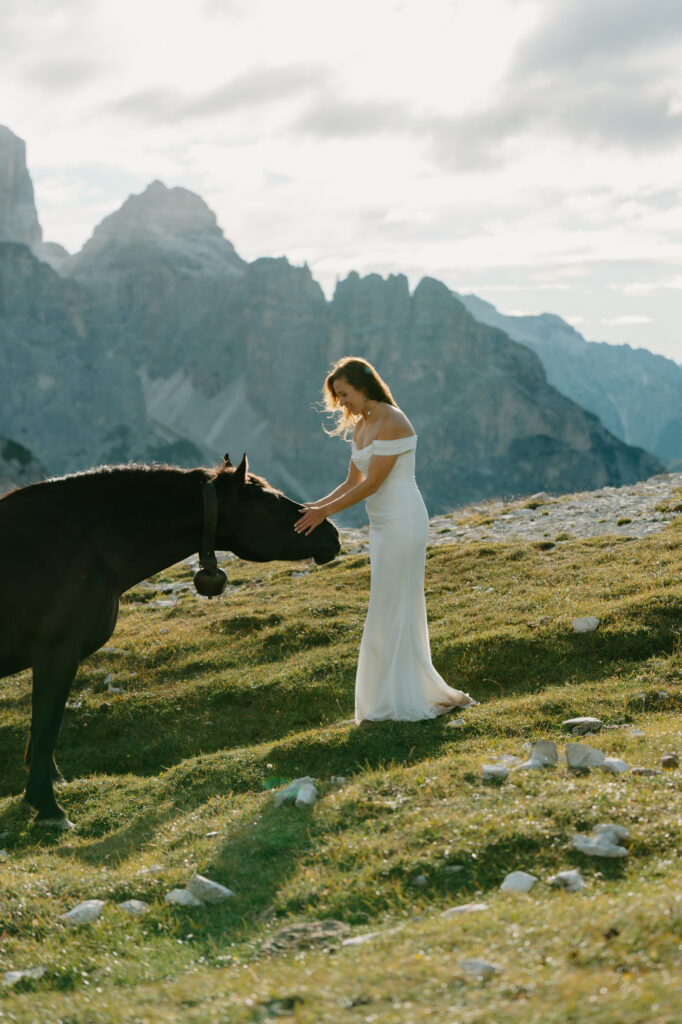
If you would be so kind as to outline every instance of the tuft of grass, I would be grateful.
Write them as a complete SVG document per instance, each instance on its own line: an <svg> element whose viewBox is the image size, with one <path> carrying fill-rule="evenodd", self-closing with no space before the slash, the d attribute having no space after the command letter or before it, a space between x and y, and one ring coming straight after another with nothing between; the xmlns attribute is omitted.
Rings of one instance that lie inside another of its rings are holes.
<svg viewBox="0 0 682 1024"><path fill-rule="evenodd" d="M483 783L480 764L504 753L524 756L524 744L542 737L565 743L562 719L596 713L606 729L584 741L635 766L658 768L662 754L682 749L682 520L639 542L615 536L563 542L441 545L428 551L427 598L434 663L447 680L482 702L463 714L422 722L352 724L354 674L370 582L366 556L345 557L326 567L230 562L231 594L210 603L181 588L173 607L157 606L168 584L190 580L187 565L176 566L131 592L112 643L82 664L60 736L58 758L68 782L59 795L78 828L66 835L36 829L20 799L24 781L21 759L30 713L30 674L0 680L0 849L0 986L4 971L45 965L45 976L0 989L0 1022L249 1022L272 1021L483 1022L626 1024L679 1022L678 968L682 931L680 844L682 790L680 770L645 776L554 770L514 773L500 786ZM262 945L287 923L330 919L344 921L356 936L379 932L363 944L267 955ZM597 862L574 851L570 838L606 820L629 827L627 859ZM232 888L235 898L219 905L185 909L164 904L164 894L198 871ZM272 789L306 773L318 779L319 799L312 808L274 807ZM103 916L90 926L68 927L59 915L87 897L106 900ZM546 884L557 871L578 866L587 881L583 893L567 894ZM519 868L540 878L528 895L500 893L502 878ZM485 982L465 973L459 964L472 957L493 961L501 970ZM597 615L598 631L577 636L570 628L573 616ZM148 913L133 919L116 905L129 897L148 901ZM440 916L450 906L476 902L486 908L454 917ZM101 692L109 672L123 694Z"/></svg>

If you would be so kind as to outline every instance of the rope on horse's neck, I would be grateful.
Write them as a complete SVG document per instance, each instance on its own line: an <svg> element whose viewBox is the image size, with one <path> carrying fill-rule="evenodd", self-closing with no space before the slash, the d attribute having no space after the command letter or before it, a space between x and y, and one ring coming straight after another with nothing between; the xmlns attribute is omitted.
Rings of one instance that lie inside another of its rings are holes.
<svg viewBox="0 0 682 1024"><path fill-rule="evenodd" d="M202 485L202 492L204 507L203 527L201 545L199 553L199 561L202 568L214 574L217 569L217 560L215 554L215 546L217 522L217 496L213 481L208 481Z"/></svg>

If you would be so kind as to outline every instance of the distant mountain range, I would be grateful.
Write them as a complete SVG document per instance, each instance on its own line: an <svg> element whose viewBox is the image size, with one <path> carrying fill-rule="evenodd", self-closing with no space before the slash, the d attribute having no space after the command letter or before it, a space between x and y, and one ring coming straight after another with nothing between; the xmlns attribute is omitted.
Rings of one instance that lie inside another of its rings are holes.
<svg viewBox="0 0 682 1024"><path fill-rule="evenodd" d="M404 275L360 277L351 272L328 302L307 267L294 267L284 258L243 261L224 237L211 210L195 193L154 182L103 221L76 256L41 239L22 140L0 127L0 435L28 450L50 472L66 472L104 461L155 459L190 465L248 451L254 469L299 498L321 497L345 475L349 449L342 441L325 436L318 408L323 378L331 362L345 354L363 355L377 365L419 432L418 478L432 513L472 500L544 490L557 492L628 483L662 470L659 459L615 437L599 420L550 384L538 355L499 329L477 321L442 282L425 277L411 294Z"/></svg>
<svg viewBox="0 0 682 1024"><path fill-rule="evenodd" d="M542 361L549 383L583 407L596 414L613 434L630 444L646 448L672 469L682 469L682 365L644 349L586 341L571 325L552 313L533 316L504 316L492 305L475 296L454 293L476 320L503 330L512 338L533 349Z"/></svg>

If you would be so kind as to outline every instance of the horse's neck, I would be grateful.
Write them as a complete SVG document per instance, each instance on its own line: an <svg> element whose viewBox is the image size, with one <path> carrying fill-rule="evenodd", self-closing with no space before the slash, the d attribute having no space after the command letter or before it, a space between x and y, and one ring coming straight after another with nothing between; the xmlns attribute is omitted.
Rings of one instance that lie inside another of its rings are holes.
<svg viewBox="0 0 682 1024"><path fill-rule="evenodd" d="M167 567L188 557L199 548L203 519L201 486L205 479L201 474L178 472L177 476L169 474L155 486L146 481L137 494L128 495L118 504L113 524L103 524L105 537L109 535L108 549L105 554L119 580L121 592Z"/></svg>

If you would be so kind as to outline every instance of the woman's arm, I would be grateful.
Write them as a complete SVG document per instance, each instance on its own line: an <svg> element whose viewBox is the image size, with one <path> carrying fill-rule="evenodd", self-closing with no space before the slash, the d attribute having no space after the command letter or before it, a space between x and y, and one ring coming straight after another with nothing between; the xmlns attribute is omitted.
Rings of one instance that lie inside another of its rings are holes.
<svg viewBox="0 0 682 1024"><path fill-rule="evenodd" d="M335 497L336 491L329 496L330 500L324 499L312 506L307 506L295 526L295 530L300 533L308 534L326 518L358 503L377 491L390 472L399 455L373 455L370 461L367 476L362 479L362 474L358 471L360 478L358 482L345 489L342 493Z"/></svg>

